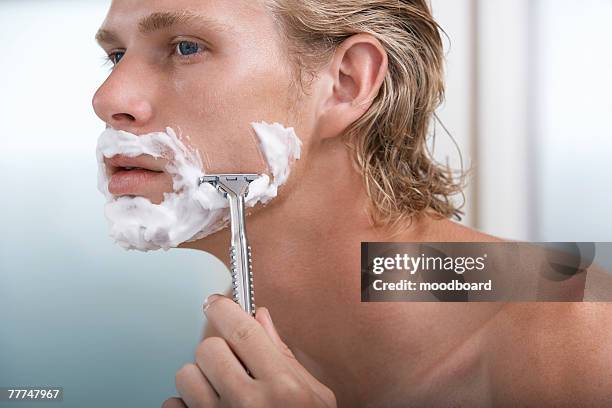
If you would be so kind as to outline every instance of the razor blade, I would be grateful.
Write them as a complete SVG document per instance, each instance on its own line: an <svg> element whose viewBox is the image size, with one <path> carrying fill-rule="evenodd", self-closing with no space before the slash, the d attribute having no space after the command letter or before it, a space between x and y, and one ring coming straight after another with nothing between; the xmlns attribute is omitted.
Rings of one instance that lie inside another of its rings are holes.
<svg viewBox="0 0 612 408"><path fill-rule="evenodd" d="M248 243L245 218L245 198L248 194L250 183L261 176L257 174L216 174L200 177L199 184L209 183L219 191L229 201L231 226L230 259L230 270L232 278L232 290L233 300L241 306L244 311L253 317L255 312L251 248Z"/></svg>

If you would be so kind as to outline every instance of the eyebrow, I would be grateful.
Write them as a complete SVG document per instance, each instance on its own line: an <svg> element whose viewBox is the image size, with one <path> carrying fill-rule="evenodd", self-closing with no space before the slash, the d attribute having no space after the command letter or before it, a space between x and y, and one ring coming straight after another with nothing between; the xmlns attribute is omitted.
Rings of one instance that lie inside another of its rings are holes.
<svg viewBox="0 0 612 408"><path fill-rule="evenodd" d="M196 12L185 10L187 11L155 12L142 18L138 23L139 32L143 34L149 34L161 30L170 28L177 25L188 24L204 27L212 30L219 31L229 30L230 26ZM105 43L115 43L119 42L118 36L112 31L104 29L99 29L95 36L96 41L100 44Z"/></svg>

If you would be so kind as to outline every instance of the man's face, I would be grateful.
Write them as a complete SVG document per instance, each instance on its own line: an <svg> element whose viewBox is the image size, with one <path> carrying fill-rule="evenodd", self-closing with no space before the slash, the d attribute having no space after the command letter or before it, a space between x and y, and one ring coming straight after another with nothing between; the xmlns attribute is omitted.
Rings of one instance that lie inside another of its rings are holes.
<svg viewBox="0 0 612 408"><path fill-rule="evenodd" d="M162 130L169 126L188 138L183 143L199 150L206 173L249 172L264 172L266 167L257 146L250 122L278 122L286 126L293 126L301 139L308 138L309 126L300 119L308 116L306 101L299 108L293 103L296 91L292 86L292 71L278 30L268 10L257 0L114 0L98 35L101 46L116 64L108 78L95 94L93 104L97 114L108 126L139 135ZM156 203L162 202L163 192L172 192L172 178L165 175L154 183L143 185L125 195L142 195Z"/></svg>

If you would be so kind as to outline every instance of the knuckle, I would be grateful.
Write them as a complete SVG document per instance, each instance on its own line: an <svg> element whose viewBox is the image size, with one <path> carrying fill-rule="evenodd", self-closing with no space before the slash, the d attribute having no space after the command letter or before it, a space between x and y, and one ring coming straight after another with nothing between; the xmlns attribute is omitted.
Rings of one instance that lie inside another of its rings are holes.
<svg viewBox="0 0 612 408"><path fill-rule="evenodd" d="M217 336L213 336L207 338L203 341L200 343L200 347L205 349L208 348L215 348L221 346L225 342L223 338Z"/></svg>
<svg viewBox="0 0 612 408"><path fill-rule="evenodd" d="M282 374L275 378L272 387L272 391L276 399L283 401L292 401L301 400L304 395L305 390L301 383L294 376L287 374Z"/></svg>
<svg viewBox="0 0 612 408"><path fill-rule="evenodd" d="M250 339L256 334L258 330L258 326L253 322L249 322L247 323L242 323L232 332L230 336L230 340L237 343L242 343L246 342Z"/></svg>
<svg viewBox="0 0 612 408"><path fill-rule="evenodd" d="M208 356L212 354L214 355L216 350L218 350L222 347L224 347L225 340L219 337L208 337L200 343L196 349L195 355L197 361L206 361Z"/></svg>
<svg viewBox="0 0 612 408"><path fill-rule="evenodd" d="M232 406L234 408L262 408L266 406L258 393L254 392L243 392L236 396L234 403Z"/></svg>
<svg viewBox="0 0 612 408"><path fill-rule="evenodd" d="M194 370L199 370L195 365L191 363L187 363L182 366L177 372L175 376L175 385L177 390L182 388L182 386L187 380L194 372Z"/></svg>

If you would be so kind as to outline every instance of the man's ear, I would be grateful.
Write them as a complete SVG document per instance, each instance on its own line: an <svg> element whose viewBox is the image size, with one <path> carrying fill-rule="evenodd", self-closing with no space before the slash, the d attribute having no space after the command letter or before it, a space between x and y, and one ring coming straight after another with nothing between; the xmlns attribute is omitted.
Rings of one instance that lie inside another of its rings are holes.
<svg viewBox="0 0 612 408"><path fill-rule="evenodd" d="M339 136L353 123L365 114L378 94L387 73L388 65L387 54L382 45L374 36L367 34L355 34L344 41L337 49L330 63L321 74L327 79L323 82L323 93L318 110L319 124L318 134L320 138L329 138Z"/></svg>

